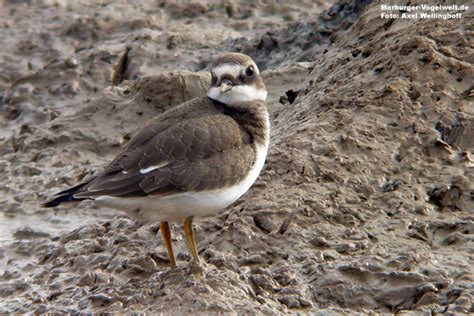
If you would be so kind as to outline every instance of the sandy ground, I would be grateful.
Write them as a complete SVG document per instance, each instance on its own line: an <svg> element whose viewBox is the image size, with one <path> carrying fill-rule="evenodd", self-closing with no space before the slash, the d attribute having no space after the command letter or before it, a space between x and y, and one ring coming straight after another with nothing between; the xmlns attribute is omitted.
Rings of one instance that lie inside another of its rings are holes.
<svg viewBox="0 0 474 316"><path fill-rule="evenodd" d="M473 12L464 12L461 20L381 20L379 2L359 1L295 1L225 2L149 1L136 5L118 1L3 1L0 13L0 193L0 312L71 312L264 313L268 314L366 312L474 313L474 186L474 85ZM192 265L180 225L173 225L174 243L179 267L167 268L166 253L155 223L141 226L116 211L97 207L90 203L43 210L38 205L49 195L100 169L144 122L172 106L204 93L208 84L207 64L220 52L240 51L253 56L262 69L269 92L268 106L272 117L272 144L265 169L254 187L230 208L217 215L195 220L199 251L205 262L200 266ZM126 60L119 57L128 50Z"/></svg>

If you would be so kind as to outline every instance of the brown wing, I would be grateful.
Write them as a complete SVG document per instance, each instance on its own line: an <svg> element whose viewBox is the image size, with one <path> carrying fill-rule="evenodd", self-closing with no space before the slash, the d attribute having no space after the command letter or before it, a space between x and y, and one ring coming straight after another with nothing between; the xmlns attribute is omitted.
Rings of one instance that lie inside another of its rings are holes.
<svg viewBox="0 0 474 316"><path fill-rule="evenodd" d="M153 194L169 194L187 191L211 190L226 185L236 184L245 177L254 162L255 152L249 134L239 126L236 121L229 116L224 114L222 109L207 99L194 100L200 104L187 103L175 111L167 112L150 123L135 136L131 140L117 157L104 171L74 193L75 198L91 198L102 195L119 196L123 197L142 196Z"/></svg>

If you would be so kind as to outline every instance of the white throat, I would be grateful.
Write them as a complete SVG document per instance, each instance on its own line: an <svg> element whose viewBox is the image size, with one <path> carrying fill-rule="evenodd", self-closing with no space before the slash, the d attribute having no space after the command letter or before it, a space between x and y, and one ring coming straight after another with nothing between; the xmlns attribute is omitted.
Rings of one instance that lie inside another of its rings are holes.
<svg viewBox="0 0 474 316"><path fill-rule="evenodd" d="M267 96L267 90L258 89L252 85L237 85L232 87L230 91L222 93L218 87L212 87L208 90L207 95L210 98L229 105L255 101L265 101Z"/></svg>

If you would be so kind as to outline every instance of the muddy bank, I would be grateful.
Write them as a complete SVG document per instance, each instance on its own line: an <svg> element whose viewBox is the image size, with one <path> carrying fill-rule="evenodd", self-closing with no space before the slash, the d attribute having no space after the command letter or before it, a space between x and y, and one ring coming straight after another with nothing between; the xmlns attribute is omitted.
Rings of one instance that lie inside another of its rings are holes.
<svg viewBox="0 0 474 316"><path fill-rule="evenodd" d="M244 1L235 4L154 2L131 5L124 2L110 2L92 3L88 1L65 3L60 1L6 2L1 13L3 35L0 39L3 48L0 60L0 98L1 102L0 123L0 182L6 184L2 189L3 196L0 202L6 220L0 221L2 241L11 240L15 230L39 221L43 224L42 229L52 234L71 230L79 225L75 211L66 216L37 209L37 201L45 197L42 191L69 185L100 167L113 156L132 133L157 113L194 95L183 93L172 101L174 91L183 91L182 84L190 84L183 89L198 92L201 85L208 82L191 79L185 82L181 71L202 71L217 53L227 51L224 44L233 39L259 34L268 28L274 28L286 21L307 20L331 5L302 0L289 2L284 5L250 5ZM140 100L132 100L125 87L112 88L112 74L125 48L129 49L126 68L119 78L125 81L168 72L174 73L170 78L143 80L136 84ZM275 69L269 72L271 99L276 102L289 84L300 84L307 71L307 66L289 65L289 75L283 82L278 76L284 69ZM79 215L84 224L97 221L96 213L86 210ZM140 103L135 110L132 102ZM197 30L193 23L200 25ZM272 102L277 108L279 103Z"/></svg>
<svg viewBox="0 0 474 316"><path fill-rule="evenodd" d="M474 224L473 219L473 55L468 30L474 18L467 12L461 20L380 20L379 3L341 2L325 11L331 5L310 6L302 0L282 6L214 6L210 4L135 6L120 4L55 6L52 15L65 13L68 18L38 19L52 4L8 5L10 37L3 38L2 68L9 70L2 75L2 125L0 145L1 217L6 228L0 248L1 270L0 282L0 312L71 312L130 311L281 313L304 312L435 312L472 313ZM155 223L142 226L116 212L85 203L52 211L37 208L43 197L94 172L113 156L132 133L150 117L205 90L209 77L204 73L177 72L175 68L201 71L214 54L230 47L246 52L265 63L264 79L270 90L269 107L272 114L272 145L265 170L253 188L232 207L218 215L196 220L197 246L205 264L192 266L180 225L172 226L179 268L167 268L166 254ZM132 47L122 84L111 88L112 68L126 45ZM33 21L43 26L41 39L22 42L16 34ZM294 92L292 104L282 97L291 88ZM202 24L201 31L192 30L191 19Z"/></svg>

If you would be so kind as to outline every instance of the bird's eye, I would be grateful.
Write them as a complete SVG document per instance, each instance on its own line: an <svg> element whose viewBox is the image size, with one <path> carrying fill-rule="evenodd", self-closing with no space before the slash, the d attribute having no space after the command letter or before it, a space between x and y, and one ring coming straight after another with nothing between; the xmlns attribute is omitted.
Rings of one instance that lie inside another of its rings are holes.
<svg viewBox="0 0 474 316"><path fill-rule="evenodd" d="M253 66L249 66L246 70L246 72L247 78L248 76L250 78L254 76L255 70L254 72L254 68Z"/></svg>

